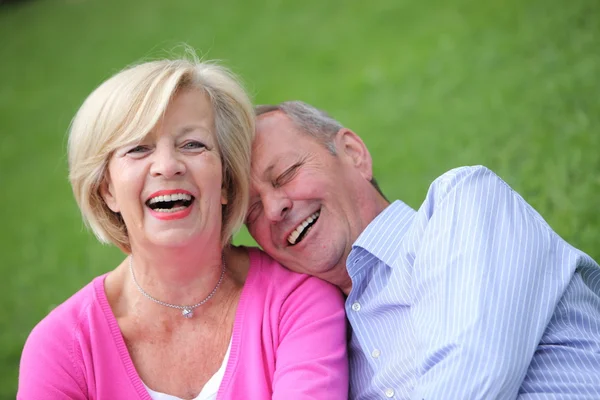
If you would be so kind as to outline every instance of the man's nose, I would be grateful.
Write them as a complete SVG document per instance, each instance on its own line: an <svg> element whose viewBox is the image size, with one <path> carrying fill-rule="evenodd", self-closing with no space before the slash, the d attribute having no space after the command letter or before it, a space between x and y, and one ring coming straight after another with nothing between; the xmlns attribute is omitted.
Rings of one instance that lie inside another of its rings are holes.
<svg viewBox="0 0 600 400"><path fill-rule="evenodd" d="M151 167L151 176L161 176L166 178L170 178L177 175L183 175L186 170L185 164L181 158L183 156L177 152L176 149L162 148L156 148L154 155L154 161Z"/></svg>
<svg viewBox="0 0 600 400"><path fill-rule="evenodd" d="M282 220L286 215L292 207L292 203L290 199L286 196L277 194L271 196L263 201L264 207L264 211L269 221L274 222L278 222Z"/></svg>

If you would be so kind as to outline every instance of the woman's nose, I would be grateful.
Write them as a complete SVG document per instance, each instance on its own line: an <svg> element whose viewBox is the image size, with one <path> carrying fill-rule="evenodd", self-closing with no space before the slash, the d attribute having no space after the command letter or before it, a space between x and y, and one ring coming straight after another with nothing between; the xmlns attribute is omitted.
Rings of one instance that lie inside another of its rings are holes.
<svg viewBox="0 0 600 400"><path fill-rule="evenodd" d="M170 178L174 176L184 174L186 169L185 164L182 159L182 155L178 153L175 149L157 148L154 154L154 159L150 171L152 176L162 176L166 178Z"/></svg>

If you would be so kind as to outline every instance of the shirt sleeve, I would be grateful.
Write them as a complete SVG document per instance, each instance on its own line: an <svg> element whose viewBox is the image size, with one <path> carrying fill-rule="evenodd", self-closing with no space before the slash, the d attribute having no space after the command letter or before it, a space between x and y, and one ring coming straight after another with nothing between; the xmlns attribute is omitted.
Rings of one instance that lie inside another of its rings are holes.
<svg viewBox="0 0 600 400"><path fill-rule="evenodd" d="M55 319L47 317L41 323L36 326L27 339L22 354L20 364L17 400L35 400L39 399L52 400L62 400L66 399L77 400L88 399L84 387L83 381L77 370L73 352L74 347L74 335L72 331Z"/></svg>
<svg viewBox="0 0 600 400"><path fill-rule="evenodd" d="M348 395L348 364L346 348L346 322L342 296L338 289L325 282L313 277L305 279L288 295L280 311L279 338L276 367L273 379L273 392L272 399L298 399L346 399Z"/></svg>
<svg viewBox="0 0 600 400"><path fill-rule="evenodd" d="M418 374L412 399L507 399L516 397L538 344L555 308L571 278L576 264L576 257L533 209L501 179L484 167L474 167L458 173L432 187L434 194L423 205L427 221L419 221L426 227L413 271L413 304L411 311L416 331Z"/></svg>

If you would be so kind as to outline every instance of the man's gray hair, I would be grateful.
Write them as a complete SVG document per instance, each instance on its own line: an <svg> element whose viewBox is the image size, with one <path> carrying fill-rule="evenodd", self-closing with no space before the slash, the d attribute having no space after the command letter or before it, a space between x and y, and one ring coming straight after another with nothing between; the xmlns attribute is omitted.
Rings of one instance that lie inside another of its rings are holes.
<svg viewBox="0 0 600 400"><path fill-rule="evenodd" d="M332 154L336 154L336 149L334 143L335 134L344 126L324 111L316 108L306 103L299 101L287 101L276 105L260 105L255 107L255 113L257 117L264 114L276 111L280 111L289 117L298 129L312 136L325 145Z"/></svg>

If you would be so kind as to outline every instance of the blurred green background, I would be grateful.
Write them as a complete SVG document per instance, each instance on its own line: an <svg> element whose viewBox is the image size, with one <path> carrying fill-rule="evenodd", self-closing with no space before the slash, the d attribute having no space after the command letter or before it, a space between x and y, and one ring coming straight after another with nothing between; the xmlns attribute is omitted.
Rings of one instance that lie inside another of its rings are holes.
<svg viewBox="0 0 600 400"><path fill-rule="evenodd" d="M181 43L188 43L207 59L218 59L242 76L257 103L270 103L299 98L325 109L364 138L374 157L376 175L390 199L400 198L418 208L431 181L446 170L463 164L485 164L493 169L535 206L561 236L599 260L600 190L600 1L596 0L474 0L268 1L40 0L0 4L0 179L5 201L2 211L0 318L0 398L14 398L20 353L29 330L51 309L97 275L113 268L123 256L116 249L102 246L84 229L67 180L65 145L68 125L79 105L98 84L130 63L166 55ZM244 231L235 239L239 243L252 243Z"/></svg>

